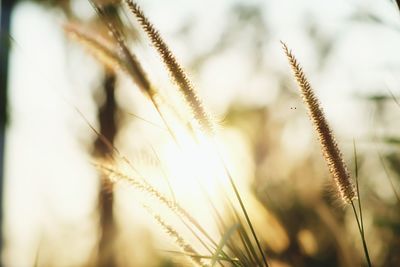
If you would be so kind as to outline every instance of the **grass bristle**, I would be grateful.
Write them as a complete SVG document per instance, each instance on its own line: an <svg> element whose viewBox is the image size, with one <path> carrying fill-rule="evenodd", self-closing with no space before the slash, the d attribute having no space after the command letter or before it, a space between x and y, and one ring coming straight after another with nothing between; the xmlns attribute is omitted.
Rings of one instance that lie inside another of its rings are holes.
<svg viewBox="0 0 400 267"><path fill-rule="evenodd" d="M325 117L321 106L306 76L297 60L285 43L281 42L285 53L292 69L300 90L302 98L308 110L308 113L319 139L324 157L330 172L336 184L340 197L344 202L349 204L356 198L356 194L354 186L350 178L350 175L334 136Z"/></svg>
<svg viewBox="0 0 400 267"><path fill-rule="evenodd" d="M145 32L160 55L170 75L177 85L185 100L193 113L194 117L204 132L211 133L213 130L213 125L200 100L192 84L182 66L178 62L176 58L162 38L159 32L144 14L139 5L131 0L125 0L125 2L128 6L130 10L135 16Z"/></svg>

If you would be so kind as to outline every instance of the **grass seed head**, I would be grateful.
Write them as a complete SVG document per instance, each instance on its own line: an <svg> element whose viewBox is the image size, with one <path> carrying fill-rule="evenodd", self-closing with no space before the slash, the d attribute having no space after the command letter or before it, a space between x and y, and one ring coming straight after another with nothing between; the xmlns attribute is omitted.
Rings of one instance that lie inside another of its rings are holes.
<svg viewBox="0 0 400 267"><path fill-rule="evenodd" d="M325 116L317 98L300 65L295 57L289 49L286 44L282 42L282 45L299 87L303 101L308 109L308 114L317 134L320 143L324 158L327 163L330 172L336 184L336 186L342 200L346 203L351 203L352 200L356 198L356 194L354 186L350 178L350 175L334 136L325 117Z"/></svg>
<svg viewBox="0 0 400 267"><path fill-rule="evenodd" d="M213 124L204 108L202 103L197 94L192 84L183 68L178 62L176 58L161 36L159 32L144 14L139 5L131 0L125 0L128 7L137 19L142 28L161 57L164 64L172 78L177 85L185 100L192 112L195 119L198 123L203 131L209 133L213 133Z"/></svg>

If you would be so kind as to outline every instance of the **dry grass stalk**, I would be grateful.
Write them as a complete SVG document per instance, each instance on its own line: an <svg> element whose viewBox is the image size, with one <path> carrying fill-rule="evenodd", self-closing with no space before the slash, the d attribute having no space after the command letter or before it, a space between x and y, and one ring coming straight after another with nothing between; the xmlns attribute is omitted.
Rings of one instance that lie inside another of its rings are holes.
<svg viewBox="0 0 400 267"><path fill-rule="evenodd" d="M300 89L303 100L307 107L310 118L315 128L322 148L323 155L327 163L330 172L333 177L342 200L346 203L350 203L356 198L356 194L354 186L350 178L350 175L334 136L330 128L317 98L300 65L295 57L289 49L286 44L282 42L284 51L288 59Z"/></svg>
<svg viewBox="0 0 400 267"><path fill-rule="evenodd" d="M94 34L87 31L80 26L72 23L67 23L69 24L64 25L64 30L70 38L75 39L85 47L101 62L107 67L111 69L115 69L117 67L123 68L123 64L120 59L117 53L115 53L115 47L113 47L111 43L98 35L94 35Z"/></svg>
<svg viewBox="0 0 400 267"><path fill-rule="evenodd" d="M187 242L185 240L173 227L165 222L161 217L161 216L155 213L149 208L145 206L145 208L148 212L148 213L152 215L155 220L163 229L165 231L167 235L171 237L179 248L188 255L193 255L188 257L198 266L202 266L203 267L208 266L198 257L195 256L200 254Z"/></svg>
<svg viewBox="0 0 400 267"><path fill-rule="evenodd" d="M135 56L128 49L121 35L112 24L107 25L115 38L116 44L113 44L109 41L96 34L90 33L82 27L75 24L69 23L64 26L65 32L72 38L76 40L84 46L101 62L108 68L113 69L120 69L127 73L138 86L147 96L152 97L155 93L151 88L151 86L144 71Z"/></svg>
<svg viewBox="0 0 400 267"><path fill-rule="evenodd" d="M178 210L176 202L170 200L155 188L148 183L144 180L139 180L122 173L115 169L114 167L103 164L95 164L96 168L105 173L110 180L115 183L121 181L127 182L128 183L138 190L142 191L147 193L155 198L170 209L170 210L174 211Z"/></svg>
<svg viewBox="0 0 400 267"><path fill-rule="evenodd" d="M138 21L160 55L171 76L179 88L190 108L193 114L203 131L210 133L213 131L212 123L201 102L197 95L193 86L185 72L159 33L145 15L138 5L131 0L125 0L126 3L131 11L136 17Z"/></svg>
<svg viewBox="0 0 400 267"><path fill-rule="evenodd" d="M144 180L139 180L122 173L115 169L114 167L103 164L94 164L98 169L105 173L110 180L115 183L121 181L126 182L138 190L142 191L148 194L158 200L161 204L165 205L168 209L176 213L181 219L185 219L201 233L215 246L216 242L212 238L196 219L190 215L190 213L181 206L177 202L170 200L155 188Z"/></svg>
<svg viewBox="0 0 400 267"><path fill-rule="evenodd" d="M116 24L119 25L118 20L112 18L104 11L102 6L92 0L89 0L98 15L102 19L106 26L110 34L113 38L116 44L116 50L115 52L119 59L120 65L125 72L129 75L138 87L142 90L144 94L148 96L153 100L155 93L148 78L146 73L141 65L137 59L136 55L132 53L129 49L127 45L123 34Z"/></svg>
<svg viewBox="0 0 400 267"><path fill-rule="evenodd" d="M190 221L194 219L190 218L187 218L187 212L175 202L171 201L160 192L152 186L145 181L140 181L121 173L110 166L103 164L95 164L96 167L101 171L106 174L109 180L114 183L119 181L123 181L128 183L138 190L145 192L150 195L157 199L160 203L164 204L167 208L181 216L181 220L184 217ZM145 205L143 205L146 210L153 216L155 220L165 231L184 252L190 254L195 255L199 255L184 239L174 228L166 223L161 217L161 216L153 212L150 208ZM194 256L190 257L196 265L202 266L206 266L200 258ZM198 222L190 222L196 224Z"/></svg>

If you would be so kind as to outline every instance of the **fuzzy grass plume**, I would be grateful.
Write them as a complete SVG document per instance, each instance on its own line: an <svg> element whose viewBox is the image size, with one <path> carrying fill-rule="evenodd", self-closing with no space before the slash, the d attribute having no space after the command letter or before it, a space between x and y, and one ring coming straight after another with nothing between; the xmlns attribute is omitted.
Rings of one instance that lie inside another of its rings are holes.
<svg viewBox="0 0 400 267"><path fill-rule="evenodd" d="M193 262L196 266L206 267L207 265L203 262L201 258L195 256L200 254L182 237L176 229L164 221L162 217L156 213L152 211L149 207L145 206L145 208L149 214L151 214L156 222L158 223L168 236L169 236L174 240L176 245L180 248L181 248L184 253L189 256L189 257Z"/></svg>
<svg viewBox="0 0 400 267"><path fill-rule="evenodd" d="M317 98L300 65L295 57L285 43L281 42L286 55L300 89L302 98L308 110L309 115L319 139L324 157L330 172L335 182L341 198L345 203L349 204L356 198L356 194L354 186L351 180L350 175L334 136L325 117L325 116Z"/></svg>
<svg viewBox="0 0 400 267"><path fill-rule="evenodd" d="M169 73L174 81L178 86L181 92L193 113L194 117L199 124L202 130L209 133L213 131L212 123L201 102L193 86L183 68L178 62L176 58L163 39L158 31L144 14L139 5L131 0L125 0L126 3L130 10L135 16L150 40L152 44L160 55Z"/></svg>
<svg viewBox="0 0 400 267"><path fill-rule="evenodd" d="M85 47L101 62L108 68L113 69L117 67L121 67L121 69L125 69L123 63L115 51L115 47L109 41L97 34L93 34L93 33L85 29L81 26L77 24L72 23L68 23L64 25L64 30L69 37L76 40Z"/></svg>
<svg viewBox="0 0 400 267"><path fill-rule="evenodd" d="M118 21L115 17L111 17L105 10L104 7L98 4L94 0L89 0L98 15L103 21L108 29L109 32L115 41L117 46L117 53L119 57L121 62L123 62L123 68L142 91L152 99L155 93L152 88L150 82L147 77L147 75L143 68L137 59L136 55L130 51L127 45L122 32L120 28L118 28Z"/></svg>

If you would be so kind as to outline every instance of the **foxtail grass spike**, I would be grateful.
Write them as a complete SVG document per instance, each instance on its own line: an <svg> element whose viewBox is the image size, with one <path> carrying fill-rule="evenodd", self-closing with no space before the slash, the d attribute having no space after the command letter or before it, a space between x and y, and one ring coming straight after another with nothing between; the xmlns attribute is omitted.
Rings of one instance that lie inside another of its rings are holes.
<svg viewBox="0 0 400 267"><path fill-rule="evenodd" d="M174 240L176 245L181 248L183 252L188 253L190 258L196 266L207 267L207 265L203 263L202 258L200 258L193 255L200 255L178 232L178 231L164 221L160 215L152 211L149 207L145 206L144 206L148 213L152 215L156 222L163 228L167 235L171 237Z"/></svg>
<svg viewBox="0 0 400 267"><path fill-rule="evenodd" d="M184 70L178 62L174 55L166 44L158 31L144 14L139 5L131 0L125 0L126 3L131 11L135 16L145 32L148 36L152 44L160 55L171 76L179 88L191 110L195 119L196 119L203 131L210 133L213 131L212 123L203 106L194 89L192 84L189 79Z"/></svg>
<svg viewBox="0 0 400 267"><path fill-rule="evenodd" d="M300 89L302 98L308 110L309 116L317 133L322 149L323 155L328 166L329 170L335 182L341 198L345 203L349 204L356 198L356 194L354 186L352 182L341 152L338 146L334 136L330 128L317 98L300 65L295 57L285 43L281 42L286 55Z"/></svg>
<svg viewBox="0 0 400 267"><path fill-rule="evenodd" d="M94 0L89 0L96 12L103 21L107 27L111 35L114 39L116 43L117 47L117 53L120 62L122 62L121 66L128 74L141 90L148 96L152 98L155 92L152 89L150 81L149 81L145 72L135 55L128 48L122 32L115 26L115 22L111 19L103 9L101 5L97 4Z"/></svg>

